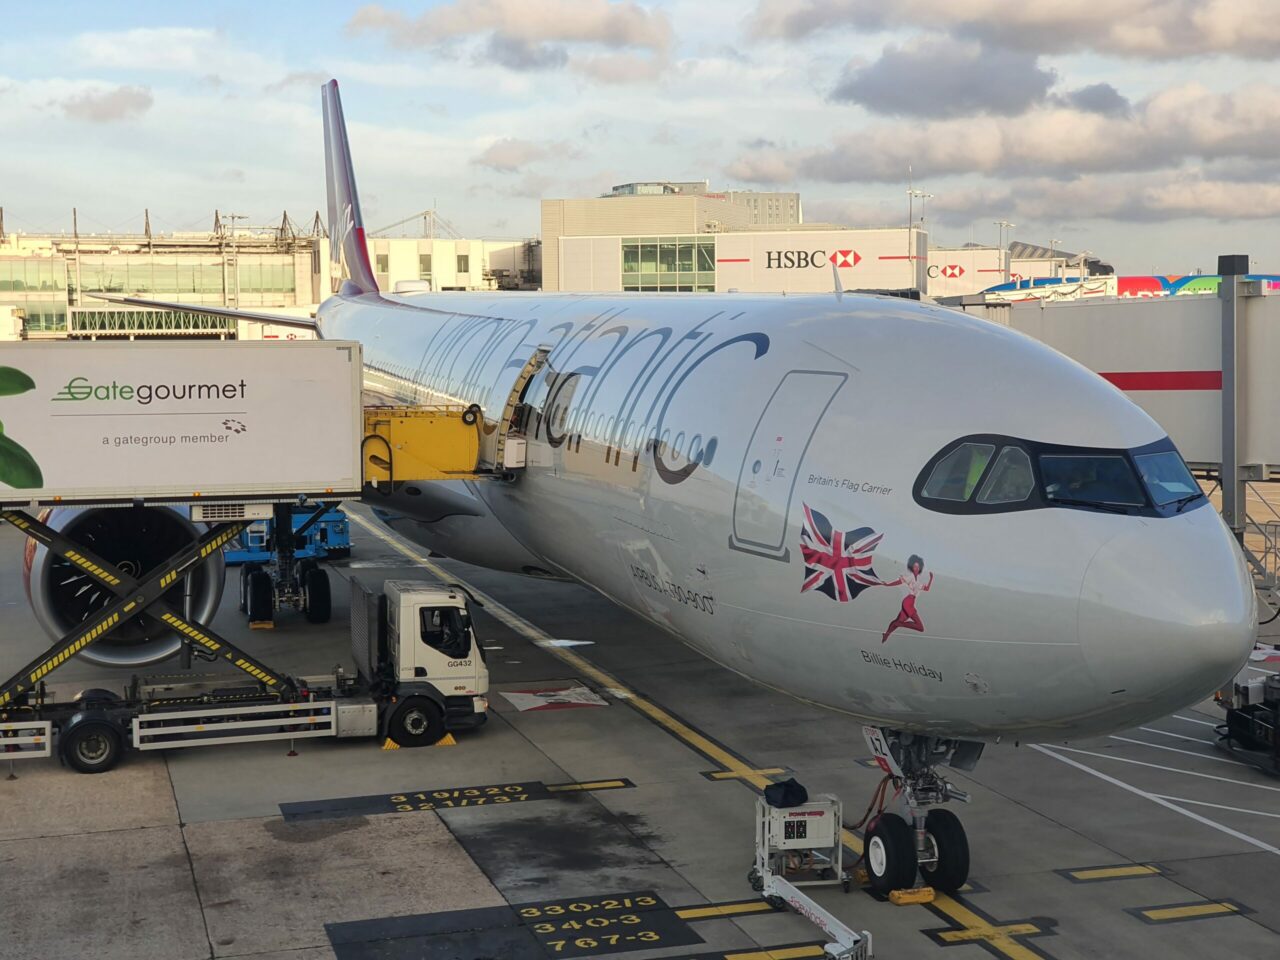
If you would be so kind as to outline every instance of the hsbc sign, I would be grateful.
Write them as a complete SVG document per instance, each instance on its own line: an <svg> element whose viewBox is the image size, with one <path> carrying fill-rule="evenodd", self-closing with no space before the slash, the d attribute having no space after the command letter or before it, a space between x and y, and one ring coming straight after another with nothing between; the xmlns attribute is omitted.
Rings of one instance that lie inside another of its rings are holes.
<svg viewBox="0 0 1280 960"><path fill-rule="evenodd" d="M966 272L962 265L954 264L949 264L941 266L933 265L928 268L927 273L930 278L935 279L940 277L950 279L960 279Z"/></svg>
<svg viewBox="0 0 1280 960"><path fill-rule="evenodd" d="M810 251L799 250L766 251L766 269L791 269L816 267L820 268L829 263L839 268L850 268L856 266L863 258L854 250L838 250L828 255L826 250L819 249Z"/></svg>

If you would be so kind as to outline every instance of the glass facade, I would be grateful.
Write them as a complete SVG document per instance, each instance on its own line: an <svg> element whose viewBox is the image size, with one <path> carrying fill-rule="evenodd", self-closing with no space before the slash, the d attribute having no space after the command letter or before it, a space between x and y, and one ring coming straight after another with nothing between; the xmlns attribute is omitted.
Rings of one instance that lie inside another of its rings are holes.
<svg viewBox="0 0 1280 960"><path fill-rule="evenodd" d="M419 280L430 281L432 272L432 254L419 254Z"/></svg>
<svg viewBox="0 0 1280 960"><path fill-rule="evenodd" d="M469 255L457 255L456 273L461 274L467 274L470 272L469 267Z"/></svg>
<svg viewBox="0 0 1280 960"><path fill-rule="evenodd" d="M622 262L622 289L626 292L715 292L715 239L707 236L683 236L679 237L628 237L621 240Z"/></svg>
<svg viewBox="0 0 1280 960"><path fill-rule="evenodd" d="M68 309L67 272L65 260L59 258L37 257L0 258L0 305L18 307L24 312L26 329L41 331L66 329Z"/></svg>

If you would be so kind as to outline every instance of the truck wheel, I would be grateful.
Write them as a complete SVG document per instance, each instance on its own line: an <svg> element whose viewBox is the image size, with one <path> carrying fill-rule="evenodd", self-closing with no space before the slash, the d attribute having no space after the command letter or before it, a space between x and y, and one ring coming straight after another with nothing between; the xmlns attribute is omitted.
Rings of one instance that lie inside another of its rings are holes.
<svg viewBox="0 0 1280 960"><path fill-rule="evenodd" d="M60 749L64 762L74 770L83 773L102 773L110 770L118 763L122 750L122 739L118 730L107 721L89 720L79 724L61 738Z"/></svg>
<svg viewBox="0 0 1280 960"><path fill-rule="evenodd" d="M274 588L270 574L262 570L256 570L248 576L246 584L246 613L250 623L272 621L274 616Z"/></svg>
<svg viewBox="0 0 1280 960"><path fill-rule="evenodd" d="M438 705L429 699L421 697L412 697L402 702L391 719L388 734L393 741L403 747L416 747L432 745L439 741L447 733L442 710Z"/></svg>
<svg viewBox="0 0 1280 960"><path fill-rule="evenodd" d="M261 569L257 564L246 563L241 566L240 571L240 579L239 610L243 613L247 613L248 605L248 578L254 573Z"/></svg>
<svg viewBox="0 0 1280 960"><path fill-rule="evenodd" d="M307 621L314 624L328 623L331 616L331 598L330 583L327 572L317 566L312 566L306 570L303 581L304 601L304 610Z"/></svg>

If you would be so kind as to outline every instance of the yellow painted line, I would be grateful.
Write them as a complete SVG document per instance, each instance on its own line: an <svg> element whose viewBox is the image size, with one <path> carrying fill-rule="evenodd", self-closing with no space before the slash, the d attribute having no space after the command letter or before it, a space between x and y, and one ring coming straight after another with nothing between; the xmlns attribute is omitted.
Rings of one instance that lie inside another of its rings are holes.
<svg viewBox="0 0 1280 960"><path fill-rule="evenodd" d="M1033 924L996 925L986 921L969 908L943 892L937 892L933 906L958 923L963 929L939 933L939 938L948 938L946 942L984 942L1012 960L1043 960L1043 955L1017 942L1012 936L1045 932Z"/></svg>
<svg viewBox="0 0 1280 960"><path fill-rule="evenodd" d="M730 771L717 771L709 774L710 779L717 780L726 780L737 779L741 777L741 773ZM760 768L751 770L751 774L767 776L778 775L787 772L784 768L778 768Z"/></svg>
<svg viewBox="0 0 1280 960"><path fill-rule="evenodd" d="M677 916L685 920L692 920L735 916L745 914L768 912L774 912L774 908L763 900L754 900L701 907L680 908L675 911Z"/></svg>
<svg viewBox="0 0 1280 960"><path fill-rule="evenodd" d="M1208 902L1200 904L1193 904L1161 908L1138 910L1141 917L1153 922L1161 922L1190 919L1194 918L1239 913L1239 907L1233 903L1225 902Z"/></svg>
<svg viewBox="0 0 1280 960"><path fill-rule="evenodd" d="M410 548L397 537L383 531L353 511L348 515L367 531L442 581L460 584L481 600L490 615L603 687L617 692L630 705L673 735L722 767L724 771L762 791L772 781L759 770L708 739L655 704L636 694L610 674L571 650L554 644L552 637L487 594ZM971 934L971 940L984 942L1010 960L1043 960L1043 955L1024 946L1012 938L1017 935L1047 932L1032 924L994 925L946 894L939 892L931 906L964 929L946 932L960 935ZM726 960L782 960L823 955L821 947L793 949L808 952L769 951L726 955ZM842 843L859 856L863 851L863 843L851 830L841 829Z"/></svg>
<svg viewBox="0 0 1280 960"><path fill-rule="evenodd" d="M624 780L609 780L553 785L547 786L547 791L552 792L587 791L604 789L625 788L630 784Z"/></svg>
<svg viewBox="0 0 1280 960"><path fill-rule="evenodd" d="M724 960L798 960L798 958L821 957L825 956L824 947L817 945L798 947L740 953L724 954Z"/></svg>
<svg viewBox="0 0 1280 960"><path fill-rule="evenodd" d="M1125 866L1095 868L1067 871L1070 878L1080 881L1087 881L1126 878L1141 876L1160 875L1162 871L1157 867L1144 864L1133 864Z"/></svg>

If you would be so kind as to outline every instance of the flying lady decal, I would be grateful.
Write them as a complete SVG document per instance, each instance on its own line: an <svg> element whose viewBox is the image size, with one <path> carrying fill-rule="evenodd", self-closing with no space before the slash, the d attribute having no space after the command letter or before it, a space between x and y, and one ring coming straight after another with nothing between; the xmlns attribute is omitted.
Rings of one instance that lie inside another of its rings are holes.
<svg viewBox="0 0 1280 960"><path fill-rule="evenodd" d="M848 531L834 530L830 521L821 513L805 504L804 510L805 519L801 534L801 551L805 566L801 592L817 591L839 602L849 602L869 587L886 585L873 570L873 551L883 537L868 526Z"/></svg>

